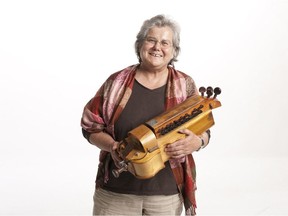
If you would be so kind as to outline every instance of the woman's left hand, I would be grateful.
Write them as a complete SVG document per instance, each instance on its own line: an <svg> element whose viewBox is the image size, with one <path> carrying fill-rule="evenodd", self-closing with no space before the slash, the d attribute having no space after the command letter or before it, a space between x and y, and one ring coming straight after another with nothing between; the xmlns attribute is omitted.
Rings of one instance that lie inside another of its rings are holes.
<svg viewBox="0 0 288 216"><path fill-rule="evenodd" d="M187 136L185 138L181 139L178 140L173 143L166 145L165 150L165 151L170 157L175 159L180 158L189 154L197 150L201 147L202 142L200 138L191 131L187 129L181 129L183 130L179 130L179 133L185 134Z"/></svg>

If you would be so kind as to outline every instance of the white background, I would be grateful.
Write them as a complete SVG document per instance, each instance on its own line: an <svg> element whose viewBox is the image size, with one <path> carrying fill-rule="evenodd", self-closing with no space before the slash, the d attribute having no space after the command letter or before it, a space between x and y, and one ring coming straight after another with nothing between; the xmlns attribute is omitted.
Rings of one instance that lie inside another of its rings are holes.
<svg viewBox="0 0 288 216"><path fill-rule="evenodd" d="M110 74L137 62L133 47L136 36L144 20L161 13L169 15L181 25L181 53L175 67L192 76L198 86L220 86L223 93L218 97L223 106L213 112L216 123L212 130L212 138L209 146L195 155L198 174L198 215L288 215L287 197L288 193L287 90L288 54L288 1L282 0L216 1L189 1L155 0L137 1L133 0L77 1L60 0L54 1L0 1L0 183L0 215L91 215L94 184L97 167L99 150L86 142L81 133L80 122L83 107Z"/></svg>

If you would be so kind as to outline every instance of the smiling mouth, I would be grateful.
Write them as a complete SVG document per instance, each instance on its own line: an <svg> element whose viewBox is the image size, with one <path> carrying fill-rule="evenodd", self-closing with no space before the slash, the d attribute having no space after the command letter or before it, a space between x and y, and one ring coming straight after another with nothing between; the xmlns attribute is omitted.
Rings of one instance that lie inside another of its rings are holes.
<svg viewBox="0 0 288 216"><path fill-rule="evenodd" d="M155 57L162 57L162 55L153 53L151 53L149 54Z"/></svg>

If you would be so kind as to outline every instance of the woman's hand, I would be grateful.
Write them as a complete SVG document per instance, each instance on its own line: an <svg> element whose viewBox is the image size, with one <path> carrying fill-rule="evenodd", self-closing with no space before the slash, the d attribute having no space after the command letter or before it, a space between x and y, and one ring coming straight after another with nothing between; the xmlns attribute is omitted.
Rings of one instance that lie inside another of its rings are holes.
<svg viewBox="0 0 288 216"><path fill-rule="evenodd" d="M181 129L183 130L179 130L179 133L185 134L186 136L185 138L181 139L178 140L173 143L166 145L165 150L165 151L170 157L175 159L180 158L187 155L192 153L192 152L196 151L200 148L202 143L201 138L196 135L191 131L187 129Z"/></svg>
<svg viewBox="0 0 288 216"><path fill-rule="evenodd" d="M116 141L111 145L110 150L111 156L114 161L115 164L119 169L120 167L119 163L124 160L122 159L121 158L117 150L119 145L119 142L116 142Z"/></svg>

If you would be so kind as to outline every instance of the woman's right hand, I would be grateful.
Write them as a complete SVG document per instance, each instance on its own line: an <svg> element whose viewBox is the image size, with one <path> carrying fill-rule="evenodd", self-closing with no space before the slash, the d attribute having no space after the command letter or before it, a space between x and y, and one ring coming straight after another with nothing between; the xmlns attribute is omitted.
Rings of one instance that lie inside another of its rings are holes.
<svg viewBox="0 0 288 216"><path fill-rule="evenodd" d="M110 150L111 156L114 161L115 165L119 168L121 168L119 164L120 164L121 160L122 162L123 160L120 156L117 150L120 143L115 141L111 146Z"/></svg>

